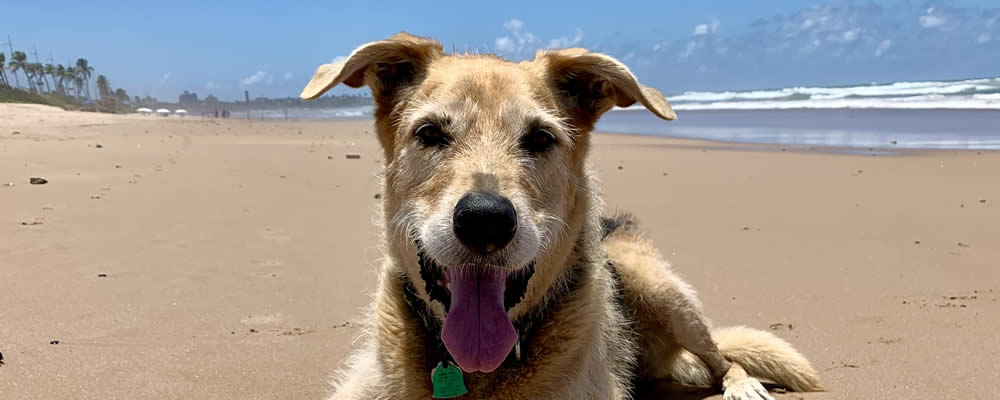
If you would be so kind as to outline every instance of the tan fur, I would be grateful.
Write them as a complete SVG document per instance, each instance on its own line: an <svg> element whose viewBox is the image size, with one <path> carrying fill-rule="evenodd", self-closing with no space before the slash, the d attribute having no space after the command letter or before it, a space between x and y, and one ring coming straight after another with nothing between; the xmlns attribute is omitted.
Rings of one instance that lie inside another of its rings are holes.
<svg viewBox="0 0 1000 400"><path fill-rule="evenodd" d="M674 274L655 248L629 221L602 240L599 189L587 163L590 131L600 115L613 107L640 103L665 120L675 115L659 91L640 85L624 65L610 57L580 49L540 52L534 60L514 64L491 55L446 55L436 41L405 34L359 47L343 62L321 66L301 96L314 99L341 82L351 87L370 86L375 100L376 130L385 155L382 249L385 257L361 348L336 378L334 399L414 399L431 397L430 371L425 368L424 326L405 301L403 281L411 282L417 297L428 304L433 316L442 321L446 311L425 292L416 246L444 266L483 263L502 266L517 275L532 261L535 267L521 302L507 312L513 322L545 304L545 318L530 344L530 353L515 367L502 367L490 373L464 374L469 399L630 399L635 382L666 379L692 385L723 386L726 399L765 399L770 397L754 377L766 378L794 390L819 390L819 379L807 361L785 342L767 333L742 327L710 331L694 291ZM507 197L517 210L517 233L509 245L489 256L472 255L452 234L451 216L457 200L470 191L487 191ZM552 134L557 144L542 155L529 155L519 148L522 135L540 128ZM427 122L439 126L451 139L445 148L422 146L413 133ZM616 302L620 279L623 304ZM571 270L578 274L576 284L570 285Z"/></svg>

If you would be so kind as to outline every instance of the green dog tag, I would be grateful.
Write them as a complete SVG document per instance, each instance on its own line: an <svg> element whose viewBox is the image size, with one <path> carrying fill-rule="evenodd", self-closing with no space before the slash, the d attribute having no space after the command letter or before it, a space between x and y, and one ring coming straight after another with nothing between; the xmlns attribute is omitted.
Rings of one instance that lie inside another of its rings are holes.
<svg viewBox="0 0 1000 400"><path fill-rule="evenodd" d="M433 398L438 399L446 399L461 396L468 392L464 384L463 372L456 366L450 362L446 364L442 362L435 368L432 371Z"/></svg>

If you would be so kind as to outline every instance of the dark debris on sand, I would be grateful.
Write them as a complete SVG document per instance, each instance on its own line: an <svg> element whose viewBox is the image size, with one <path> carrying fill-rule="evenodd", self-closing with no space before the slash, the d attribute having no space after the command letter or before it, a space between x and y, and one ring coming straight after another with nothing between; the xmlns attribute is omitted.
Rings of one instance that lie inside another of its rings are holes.
<svg viewBox="0 0 1000 400"><path fill-rule="evenodd" d="M29 179L29 183L33 185L43 185L48 183L49 182L45 179L40 177L30 177Z"/></svg>
<svg viewBox="0 0 1000 400"><path fill-rule="evenodd" d="M786 329L789 330L793 330L794 328L792 324L788 323L789 324L783 323L774 323L769 326L769 329L773 331L776 330L782 330Z"/></svg>

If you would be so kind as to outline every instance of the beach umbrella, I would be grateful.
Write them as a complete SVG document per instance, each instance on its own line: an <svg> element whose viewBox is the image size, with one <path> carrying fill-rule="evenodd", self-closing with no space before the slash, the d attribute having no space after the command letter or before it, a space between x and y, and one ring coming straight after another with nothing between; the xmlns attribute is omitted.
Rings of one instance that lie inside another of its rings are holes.
<svg viewBox="0 0 1000 400"><path fill-rule="evenodd" d="M163 116L167 116L170 114L170 110L163 108L159 108L161 109L157 109L156 112L157 114Z"/></svg>
<svg viewBox="0 0 1000 400"><path fill-rule="evenodd" d="M136 110L137 112L142 113L151 113L154 111L151 109L143 107Z"/></svg>

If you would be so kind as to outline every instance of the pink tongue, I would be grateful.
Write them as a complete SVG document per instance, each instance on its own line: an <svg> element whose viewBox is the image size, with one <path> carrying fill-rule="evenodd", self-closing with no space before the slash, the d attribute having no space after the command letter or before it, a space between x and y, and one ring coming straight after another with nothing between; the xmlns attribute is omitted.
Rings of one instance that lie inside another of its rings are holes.
<svg viewBox="0 0 1000 400"><path fill-rule="evenodd" d="M446 348L459 366L466 372L491 372L501 365L513 347L517 338L517 334L504 308L504 293L507 274L490 267L479 273L462 268L448 268L446 271L450 285L451 297L450 310L446 316L441 336Z"/></svg>

